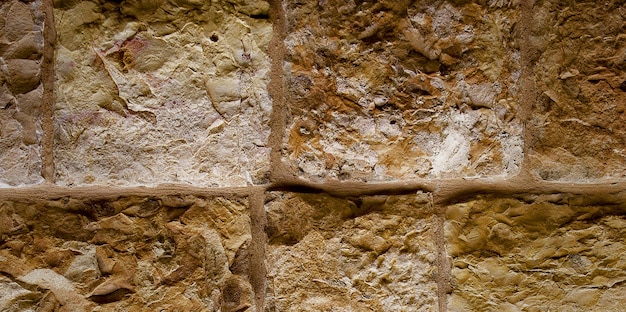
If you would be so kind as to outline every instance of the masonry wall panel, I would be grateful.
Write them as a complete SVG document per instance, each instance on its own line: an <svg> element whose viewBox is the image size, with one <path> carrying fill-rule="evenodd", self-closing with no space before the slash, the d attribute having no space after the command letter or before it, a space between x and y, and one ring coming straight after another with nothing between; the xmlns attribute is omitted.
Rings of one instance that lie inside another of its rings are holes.
<svg viewBox="0 0 626 312"><path fill-rule="evenodd" d="M625 301L626 182L624 178L625 6L624 1L498 0L354 1L318 0L156 0L144 1L8 0L0 3L0 311L215 311L232 312L337 311L622 311Z"/></svg>

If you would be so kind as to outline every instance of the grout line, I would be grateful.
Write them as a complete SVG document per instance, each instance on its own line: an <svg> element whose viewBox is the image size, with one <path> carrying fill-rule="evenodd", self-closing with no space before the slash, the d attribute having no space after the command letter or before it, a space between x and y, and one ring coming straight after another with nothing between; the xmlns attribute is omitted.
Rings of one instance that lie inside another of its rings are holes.
<svg viewBox="0 0 626 312"><path fill-rule="evenodd" d="M43 87L43 93L41 113L42 115L42 128L43 134L41 140L42 176L47 183L55 183L54 153L53 149L54 145L54 99L55 73L55 60L56 34L53 7L53 0L43 0L42 3L45 15L43 34L44 40L42 65L41 66L41 79Z"/></svg>
<svg viewBox="0 0 626 312"><path fill-rule="evenodd" d="M259 190L270 191L281 191L299 193L324 193L337 197L349 197L369 195L393 195L410 194L420 190L434 194L436 205L446 205L465 201L479 195L496 195L500 196L517 195L535 195L565 193L577 195L596 196L598 201L626 200L626 180L605 180L601 182L589 183L556 182L539 180L528 176L518 176L504 179L442 179L384 182L331 181L323 183L316 183L296 178L283 180L266 185L231 187L202 187L185 184L165 184L152 187L140 186L125 187L113 186L93 186L67 187L45 184L25 187L7 188L0 188L0 199L13 199L17 200L32 199L35 195L40 199L56 199L69 196L80 198L113 198L121 196L150 196L174 194L184 194L204 196L247 196Z"/></svg>
<svg viewBox="0 0 626 312"><path fill-rule="evenodd" d="M438 197L437 203L444 205L452 204L465 201L479 195L489 195L487 194L502 196L525 195L540 195L561 193L565 194L582 195L586 196L593 195L602 197L605 199L597 198L598 201L607 200L610 198L620 198L626 196L626 181L616 182L584 183L555 182L532 179L527 176L520 176L512 179L499 181L472 181L464 184L454 183L450 183L439 189L437 193Z"/></svg>
<svg viewBox="0 0 626 312"><path fill-rule="evenodd" d="M346 197L368 195L393 195L408 194L418 191L425 191L435 194L435 204L445 205L464 201L477 195L493 194L503 196L509 195L569 193L580 195L596 195L608 198L626 190L626 180L605 180L601 182L589 183L556 182L540 180L528 175L521 175L509 178L455 179L423 179L408 181L386 182L365 182L331 181L323 183L311 182L296 178L275 182L268 186L268 190L275 190L306 193L325 193L338 197Z"/></svg>
<svg viewBox="0 0 626 312"><path fill-rule="evenodd" d="M451 290L450 279L451 281L451 268L448 260L445 243L445 233L444 229L445 223L445 216L446 206L434 206L436 222L435 233L435 241L437 249L437 288L438 308L439 312L447 312L447 297ZM434 201L430 204L434 205Z"/></svg>
<svg viewBox="0 0 626 312"><path fill-rule="evenodd" d="M263 192L267 188L263 186L235 187L210 188L198 187L187 185L161 185L154 187L111 187L96 186L74 187L70 188L53 185L47 185L43 184L35 186L19 188L0 188L0 200L54 200L66 197L70 197L78 199L112 199L124 196L152 196L175 195L214 196L227 196L244 197L259 191Z"/></svg>
<svg viewBox="0 0 626 312"><path fill-rule="evenodd" d="M327 193L333 196L340 197L368 195L381 195L408 194L420 191L433 192L438 184L436 180L422 180L387 182L370 182L348 181L329 181L322 183L311 182L303 179L294 177L285 179L272 183L267 189L273 190L308 193Z"/></svg>
<svg viewBox="0 0 626 312"><path fill-rule="evenodd" d="M251 234L252 238L250 247L251 251L250 258L251 264L249 268L249 273L250 279L255 295L256 307L256 311L264 311L265 306L266 278L265 255L266 250L267 238L265 231L266 221L266 217L264 208L265 200L265 189L258 189L251 194L249 199L251 224Z"/></svg>
<svg viewBox="0 0 626 312"><path fill-rule="evenodd" d="M270 156L270 182L287 175L286 167L282 162L282 142L285 134L287 109L287 103L284 91L284 72L283 63L286 53L285 41L286 35L286 26L285 15L282 0L269 0L270 6L270 17L273 27L273 35L270 41L268 51L271 61L271 66L270 81L268 85L268 90L269 94L272 99L272 112L270 116L270 124L271 132L268 141L268 145L271 149Z"/></svg>
<svg viewBox="0 0 626 312"><path fill-rule="evenodd" d="M536 89L533 71L534 63L533 59L536 58L535 51L532 46L530 38L531 32L531 25L533 18L533 12L534 0L522 1L520 19L519 23L520 29L516 35L521 56L520 64L521 68L520 87L520 91L522 98L519 116L523 123L524 129L524 134L523 159L520 171L520 175L531 175L529 154L534 135L536 131L532 125L532 107L539 97Z"/></svg>

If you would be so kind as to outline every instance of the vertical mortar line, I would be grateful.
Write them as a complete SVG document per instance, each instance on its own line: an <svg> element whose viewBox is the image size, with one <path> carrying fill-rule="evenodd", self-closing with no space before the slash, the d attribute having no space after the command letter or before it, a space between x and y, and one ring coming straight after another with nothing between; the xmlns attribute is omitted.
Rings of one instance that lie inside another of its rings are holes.
<svg viewBox="0 0 626 312"><path fill-rule="evenodd" d="M286 53L286 48L284 42L286 35L286 20L282 0L269 0L270 6L270 17L273 27L273 35L270 41L268 51L270 57L271 63L270 81L268 87L268 92L272 100L272 112L270 116L270 126L271 132L268 140L268 144L271 148L270 159L270 180L275 181L286 175L281 158L282 141L285 134L286 122L286 99L283 86L284 74L283 64Z"/></svg>
<svg viewBox="0 0 626 312"><path fill-rule="evenodd" d="M265 202L265 188L256 188L251 193L249 198L251 225L250 263L249 270L249 274L251 282L255 295L256 307L258 312L264 311L266 284L266 278L265 255L267 239L265 232L266 218L264 206Z"/></svg>
<svg viewBox="0 0 626 312"><path fill-rule="evenodd" d="M41 67L41 79L43 87L43 94L41 111L42 117L42 129L43 133L41 141L42 172L42 176L47 183L55 183L55 171L53 154L54 138L54 123L53 119L54 105L55 64L56 33L52 0L42 0L45 17L43 33L44 40L42 66Z"/></svg>
<svg viewBox="0 0 626 312"><path fill-rule="evenodd" d="M445 234L444 230L446 205L438 204L434 198L431 198L431 202L436 219L435 232L435 241L437 249L437 287L438 309L439 312L447 312L447 297L451 290L450 278L451 274L451 268L448 260L445 243Z"/></svg>
<svg viewBox="0 0 626 312"><path fill-rule="evenodd" d="M532 108L538 96L535 84L533 65L533 60L536 56L536 52L532 45L531 36L533 16L533 9L535 0L524 0L521 5L521 11L519 25L519 29L516 34L517 46L519 47L521 59L520 61L521 73L520 81L521 105L518 117L522 120L524 129L524 136L523 159L520 171L520 175L525 176L531 176L529 155L530 147L535 132L532 124Z"/></svg>

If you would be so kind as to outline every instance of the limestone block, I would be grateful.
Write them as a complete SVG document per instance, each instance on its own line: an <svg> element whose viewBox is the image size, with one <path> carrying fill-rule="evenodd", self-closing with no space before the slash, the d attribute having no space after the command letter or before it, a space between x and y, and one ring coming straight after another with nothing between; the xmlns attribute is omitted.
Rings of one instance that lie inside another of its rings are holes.
<svg viewBox="0 0 626 312"><path fill-rule="evenodd" d="M155 185L161 183L188 183L201 186L232 186L264 182L267 174L269 148L265 145L269 134L268 120L271 109L271 102L266 90L269 66L266 50L272 31L266 12L254 11L256 15L249 16L226 1L125 1L120 4L113 1L59 1L55 13L59 44L57 54L57 92L55 118L55 160L58 183L64 185ZM241 6L247 8L264 6L265 1L248 1Z"/></svg>
<svg viewBox="0 0 626 312"><path fill-rule="evenodd" d="M140 197L119 197L115 200L97 199L81 200L69 197L56 201L14 202L5 201L0 206L0 290L0 307L4 311L20 311L39 306L63 307L60 311L241 311L256 311L253 292L249 280L247 251L251 238L247 199L238 198L178 196Z"/></svg>
<svg viewBox="0 0 626 312"><path fill-rule="evenodd" d="M530 44L539 52L534 63L536 86L541 96L533 108L533 140L530 144L531 166L537 176L547 180L578 181L584 182L605 178L626 178L626 114L626 71L624 66L626 58L626 38L624 34L623 2L617 1L607 1L602 4L591 2L538 1L534 7L533 31Z"/></svg>
<svg viewBox="0 0 626 312"><path fill-rule="evenodd" d="M329 0L325 1L287 1L286 8L288 34L286 40L285 82L290 114L284 146L283 159L296 174L312 180L339 179L375 181L417 178L511 176L517 173L523 157L522 124L518 118L519 100L520 53L514 34L514 26L519 20L520 8L517 2L489 1L482 4L466 1L399 1L349 2Z"/></svg>
<svg viewBox="0 0 626 312"><path fill-rule="evenodd" d="M486 198L447 207L445 229L446 248L452 262L452 293L448 299L448 311L621 311L626 303L625 293L626 267L624 234L626 236L626 206L622 204L599 206L585 204L586 199L560 195L523 201L511 198L490 199Z"/></svg>
<svg viewBox="0 0 626 312"><path fill-rule="evenodd" d="M40 138L42 133L40 120L41 114L39 109L42 99L43 90L40 81L41 59L43 47L43 11L41 7L41 1L21 1L15 0L0 2L0 187L28 185L41 182L41 155Z"/></svg>
<svg viewBox="0 0 626 312"><path fill-rule="evenodd" d="M266 256L267 274L267 286L266 311L435 311L437 306L435 225L428 194L406 196L373 196L351 200L339 199L324 195L284 193L271 193L266 205L269 243Z"/></svg>

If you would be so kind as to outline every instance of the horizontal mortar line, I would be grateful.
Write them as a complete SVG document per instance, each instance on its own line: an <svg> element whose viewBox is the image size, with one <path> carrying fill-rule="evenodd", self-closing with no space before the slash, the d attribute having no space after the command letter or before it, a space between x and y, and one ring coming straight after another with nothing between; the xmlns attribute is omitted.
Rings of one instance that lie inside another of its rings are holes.
<svg viewBox="0 0 626 312"><path fill-rule="evenodd" d="M256 192L264 192L268 186L262 185L254 185L242 187L202 187L183 184L164 184L152 187L148 186L133 186L129 187L111 186L83 186L69 187L47 184L42 184L38 185L10 188L0 188L0 200L44 200L57 199L65 197L92 199L111 199L126 196L156 196L179 195L206 196L225 196L246 197Z"/></svg>
<svg viewBox="0 0 626 312"><path fill-rule="evenodd" d="M393 195L408 194L419 191L430 192L435 195L437 203L446 203L476 194L498 194L502 195L527 194L542 194L567 193L585 195L606 195L626 191L626 181L608 180L604 181L584 183L545 181L527 176L518 176L505 178L478 178L474 179L462 178L430 179L420 179L401 181L377 182L341 181L311 182L298 177L284 178L268 186L267 191L282 191L308 193L325 193L339 197L344 197L370 195Z"/></svg>
<svg viewBox="0 0 626 312"><path fill-rule="evenodd" d="M339 197L343 197L369 195L385 195L408 194L418 191L433 192L436 188L436 180L428 180L424 179L401 181L377 182L341 181L314 182L295 177L284 177L279 180L274 182L268 187L268 191L281 191L305 193L325 193Z"/></svg>
<svg viewBox="0 0 626 312"><path fill-rule="evenodd" d="M447 204L480 194L486 195L547 194L569 194L606 196L626 191L626 181L612 180L585 183L545 181L526 176L519 176L507 178L491 178L469 179L459 178L437 179L420 179L400 181L378 182L340 181L313 182L298 178L285 178L267 185L257 185L230 187L204 187L185 184L163 184L156 186L80 186L70 187L47 184L9 188L0 188L0 199L27 199L31 200L42 199L56 199L69 196L74 198L101 199L129 196L197 195L198 196L249 196L255 192L280 191L299 193L324 193L338 197L345 197L371 195L398 195L414 193L420 191L432 193L437 204Z"/></svg>
<svg viewBox="0 0 626 312"><path fill-rule="evenodd" d="M435 193L435 202L440 205L463 201L476 195L536 195L559 194L569 194L587 196L602 196L606 198L602 199L596 199L597 202L606 201L621 201L626 200L626 193L622 194L617 194L626 191L626 181L607 180L603 181L582 183L558 181L545 181L527 175L513 177L509 179L493 180L467 180L463 183L459 183L459 179L453 180L442 180L440 185ZM608 198L612 195L621 195L615 198Z"/></svg>

